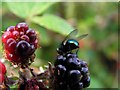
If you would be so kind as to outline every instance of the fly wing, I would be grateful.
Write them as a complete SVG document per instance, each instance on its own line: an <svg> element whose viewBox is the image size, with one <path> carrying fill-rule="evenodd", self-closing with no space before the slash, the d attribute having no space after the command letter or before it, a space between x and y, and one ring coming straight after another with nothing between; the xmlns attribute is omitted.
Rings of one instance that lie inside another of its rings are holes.
<svg viewBox="0 0 120 90"><path fill-rule="evenodd" d="M87 35L88 37L88 34L84 34L82 35L77 37L77 40L80 40L86 37Z"/></svg>
<svg viewBox="0 0 120 90"><path fill-rule="evenodd" d="M69 39L75 39L78 32L78 30L76 29L74 30L68 34L64 40L63 41L63 42Z"/></svg>
<svg viewBox="0 0 120 90"><path fill-rule="evenodd" d="M78 31L76 28L75 30L74 30L67 35L65 39L64 39L62 43L67 43L65 42L69 39L74 39L78 41L86 37L88 34L84 34L80 36L77 37Z"/></svg>

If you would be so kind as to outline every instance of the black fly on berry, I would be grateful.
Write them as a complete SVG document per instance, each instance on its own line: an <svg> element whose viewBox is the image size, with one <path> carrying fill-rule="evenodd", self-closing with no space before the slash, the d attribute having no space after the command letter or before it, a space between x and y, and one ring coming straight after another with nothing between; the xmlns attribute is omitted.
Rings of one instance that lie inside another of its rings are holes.
<svg viewBox="0 0 120 90"><path fill-rule="evenodd" d="M76 29L74 30L67 35L69 36L66 36L66 37L62 42L59 47L58 49L57 47L57 53L62 55L67 53L70 52L71 52L76 49L76 53L77 53L79 48L79 44L78 40L80 40L86 37L88 34L84 34L80 36L76 37L78 33L78 30Z"/></svg>
<svg viewBox="0 0 120 90"><path fill-rule="evenodd" d="M77 53L80 47L79 48L79 43L78 41L82 39L88 35L89 34L84 34L80 36L78 35L77 37L78 31L79 30L73 30L72 32L68 34L64 40L62 42L57 50L58 55L57 56L54 64L55 66L54 73L53 77L54 76L53 84L54 90L82 90L84 88L88 87L90 84L90 80L89 71L86 63L84 62L80 59L78 57ZM75 52L75 53L73 52L74 50Z"/></svg>

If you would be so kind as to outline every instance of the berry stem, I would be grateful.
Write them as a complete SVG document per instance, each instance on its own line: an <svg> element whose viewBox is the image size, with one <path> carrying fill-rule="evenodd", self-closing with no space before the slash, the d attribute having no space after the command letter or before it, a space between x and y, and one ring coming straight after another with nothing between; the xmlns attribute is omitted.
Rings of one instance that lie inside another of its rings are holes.
<svg viewBox="0 0 120 90"><path fill-rule="evenodd" d="M34 78L35 77L36 77L35 73L34 73L32 68L28 67L27 67Z"/></svg>
<svg viewBox="0 0 120 90"><path fill-rule="evenodd" d="M30 70L29 72L28 68L22 69L24 68L20 68L19 71L20 78L24 79L23 80L27 79L25 80L30 79Z"/></svg>
<svg viewBox="0 0 120 90"><path fill-rule="evenodd" d="M52 78L54 73L51 62L48 62L49 66L49 70L50 74L51 77L49 78Z"/></svg>

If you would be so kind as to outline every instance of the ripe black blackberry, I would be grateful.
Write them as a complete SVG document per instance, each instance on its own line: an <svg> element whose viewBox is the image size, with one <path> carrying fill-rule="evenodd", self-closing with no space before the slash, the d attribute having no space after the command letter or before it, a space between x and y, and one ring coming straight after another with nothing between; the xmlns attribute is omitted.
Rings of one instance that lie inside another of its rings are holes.
<svg viewBox="0 0 120 90"><path fill-rule="evenodd" d="M62 55L58 55L57 57L54 66L55 64L54 77L54 88L55 86L54 90L82 90L82 88L85 88L89 86L90 84L90 79L88 67L86 62L79 59L77 55L73 53L69 53Z"/></svg>

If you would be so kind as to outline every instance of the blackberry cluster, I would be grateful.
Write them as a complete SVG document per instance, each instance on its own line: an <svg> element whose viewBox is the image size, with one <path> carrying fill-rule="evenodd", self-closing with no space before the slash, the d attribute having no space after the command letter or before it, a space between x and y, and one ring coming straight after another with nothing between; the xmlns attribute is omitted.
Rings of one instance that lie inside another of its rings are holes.
<svg viewBox="0 0 120 90"><path fill-rule="evenodd" d="M15 64L24 63L28 62L30 60L28 59L33 59L34 57L34 53L37 48L38 42L37 38L36 33L33 29L29 28L27 24L23 22L24 23L19 23L15 26L11 26L7 28L7 29L2 36L2 41L4 45L4 50L6 59L7 59Z"/></svg>
<svg viewBox="0 0 120 90"><path fill-rule="evenodd" d="M79 59L77 55L73 53L68 53L64 55L58 55L56 60L55 63L54 80L54 86L55 88L53 89L58 90L82 90L80 89L85 88L89 86L90 84L90 79L88 67L86 62Z"/></svg>

